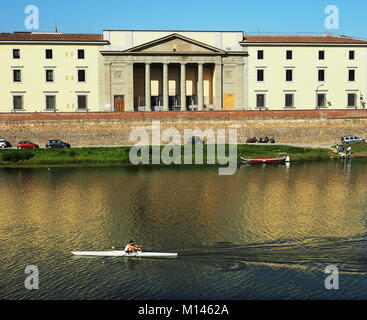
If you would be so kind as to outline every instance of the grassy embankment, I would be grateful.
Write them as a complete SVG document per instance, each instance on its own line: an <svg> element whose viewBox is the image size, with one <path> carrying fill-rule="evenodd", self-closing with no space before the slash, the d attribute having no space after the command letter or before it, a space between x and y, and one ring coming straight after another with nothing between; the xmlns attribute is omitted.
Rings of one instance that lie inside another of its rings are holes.
<svg viewBox="0 0 367 320"><path fill-rule="evenodd" d="M0 166L7 167L16 166L69 165L130 165L129 156L130 147L111 147L105 148L97 147L95 148L55 149L15 150L0 150ZM259 158L280 157L285 155L289 155L292 161L323 160L329 159L337 157L330 149L318 148L305 148L280 145L237 145L237 156L239 161L242 155L248 158ZM353 152L355 157L367 157L367 144L353 145ZM207 147L205 144L204 149L204 164L206 161L206 155ZM195 148L193 148L193 159L195 159ZM184 154L182 149L182 159ZM228 151L228 144L226 148Z"/></svg>

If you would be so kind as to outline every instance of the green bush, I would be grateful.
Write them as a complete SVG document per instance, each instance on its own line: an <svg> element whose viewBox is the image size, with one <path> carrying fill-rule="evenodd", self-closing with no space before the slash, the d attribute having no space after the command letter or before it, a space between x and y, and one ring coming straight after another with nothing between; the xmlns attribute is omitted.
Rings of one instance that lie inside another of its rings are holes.
<svg viewBox="0 0 367 320"><path fill-rule="evenodd" d="M76 157L77 154L76 153L74 150L72 150L69 152L69 156L72 157Z"/></svg>
<svg viewBox="0 0 367 320"><path fill-rule="evenodd" d="M31 152L13 151L7 151L9 152L5 152L0 156L2 156L2 160L6 162L18 162L28 160L34 157L34 154Z"/></svg>

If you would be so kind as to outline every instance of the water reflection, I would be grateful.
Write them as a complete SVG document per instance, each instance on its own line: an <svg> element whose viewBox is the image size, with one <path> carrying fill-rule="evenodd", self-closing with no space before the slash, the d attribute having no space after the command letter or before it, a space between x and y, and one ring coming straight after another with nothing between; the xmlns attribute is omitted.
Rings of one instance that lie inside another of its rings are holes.
<svg viewBox="0 0 367 320"><path fill-rule="evenodd" d="M187 243L209 243L226 240L243 243L281 239L297 239L307 237L351 237L365 233L364 219L366 204L366 170L351 170L351 162L347 160L333 163L290 167L243 167L234 177L219 176L209 168L202 170L193 169L183 170L141 170L133 173L123 168L53 169L51 173L42 169L36 170L3 170L0 186L0 200L3 204L0 226L35 226L45 228L52 233L65 234L70 233L70 226L87 237L92 228L94 235L126 241L131 237L143 238L154 246L161 246L168 242L178 246Z"/></svg>
<svg viewBox="0 0 367 320"><path fill-rule="evenodd" d="M146 250L169 251L179 252L183 257L177 261L198 261L228 271L244 270L244 266L259 264L275 267L291 267L300 270L317 268L326 263L340 263L345 272L364 273L367 269L364 259L366 245L367 171L364 160L348 160L294 164L290 166L242 166L234 176L218 176L216 168L206 167L174 168L125 168L121 167L95 168L0 169L0 200L2 207L0 216L1 252L5 252L1 268L17 278L21 268L30 262L43 264L65 273L76 263L95 260L70 260L70 250L107 250L111 245L124 246L131 238L144 244ZM133 259L126 262L129 272L134 272L146 265ZM9 286L12 282L11 278L0 280L0 286ZM212 243L222 243L219 247Z"/></svg>

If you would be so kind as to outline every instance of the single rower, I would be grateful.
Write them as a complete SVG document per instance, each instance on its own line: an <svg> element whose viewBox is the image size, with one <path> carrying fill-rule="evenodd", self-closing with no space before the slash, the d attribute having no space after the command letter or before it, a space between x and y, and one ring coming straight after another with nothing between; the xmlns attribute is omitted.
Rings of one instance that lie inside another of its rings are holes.
<svg viewBox="0 0 367 320"><path fill-rule="evenodd" d="M136 251L141 251L142 245L135 245L133 241L130 241L126 246L124 251L127 253L134 253Z"/></svg>

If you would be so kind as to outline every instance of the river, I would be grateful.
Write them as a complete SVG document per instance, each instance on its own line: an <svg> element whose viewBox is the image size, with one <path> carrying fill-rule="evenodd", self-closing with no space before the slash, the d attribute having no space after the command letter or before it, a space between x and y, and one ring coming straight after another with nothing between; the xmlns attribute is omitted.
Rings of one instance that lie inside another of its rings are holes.
<svg viewBox="0 0 367 320"><path fill-rule="evenodd" d="M174 167L74 167L15 169L0 169L0 251L0 299L247 299L367 299L367 236L366 232L367 212L367 160L361 160L294 163L289 166L248 166L239 168L234 176L219 176L217 168L208 166ZM94 258L72 256L70 251L93 250L108 250L112 245L124 247L129 240L144 244L144 251L178 252L178 259ZM339 290L327 290L323 284L327 276L323 269L334 264L339 270ZM37 266L39 271L39 290L27 290L23 284L26 278L25 269L28 265Z"/></svg>

